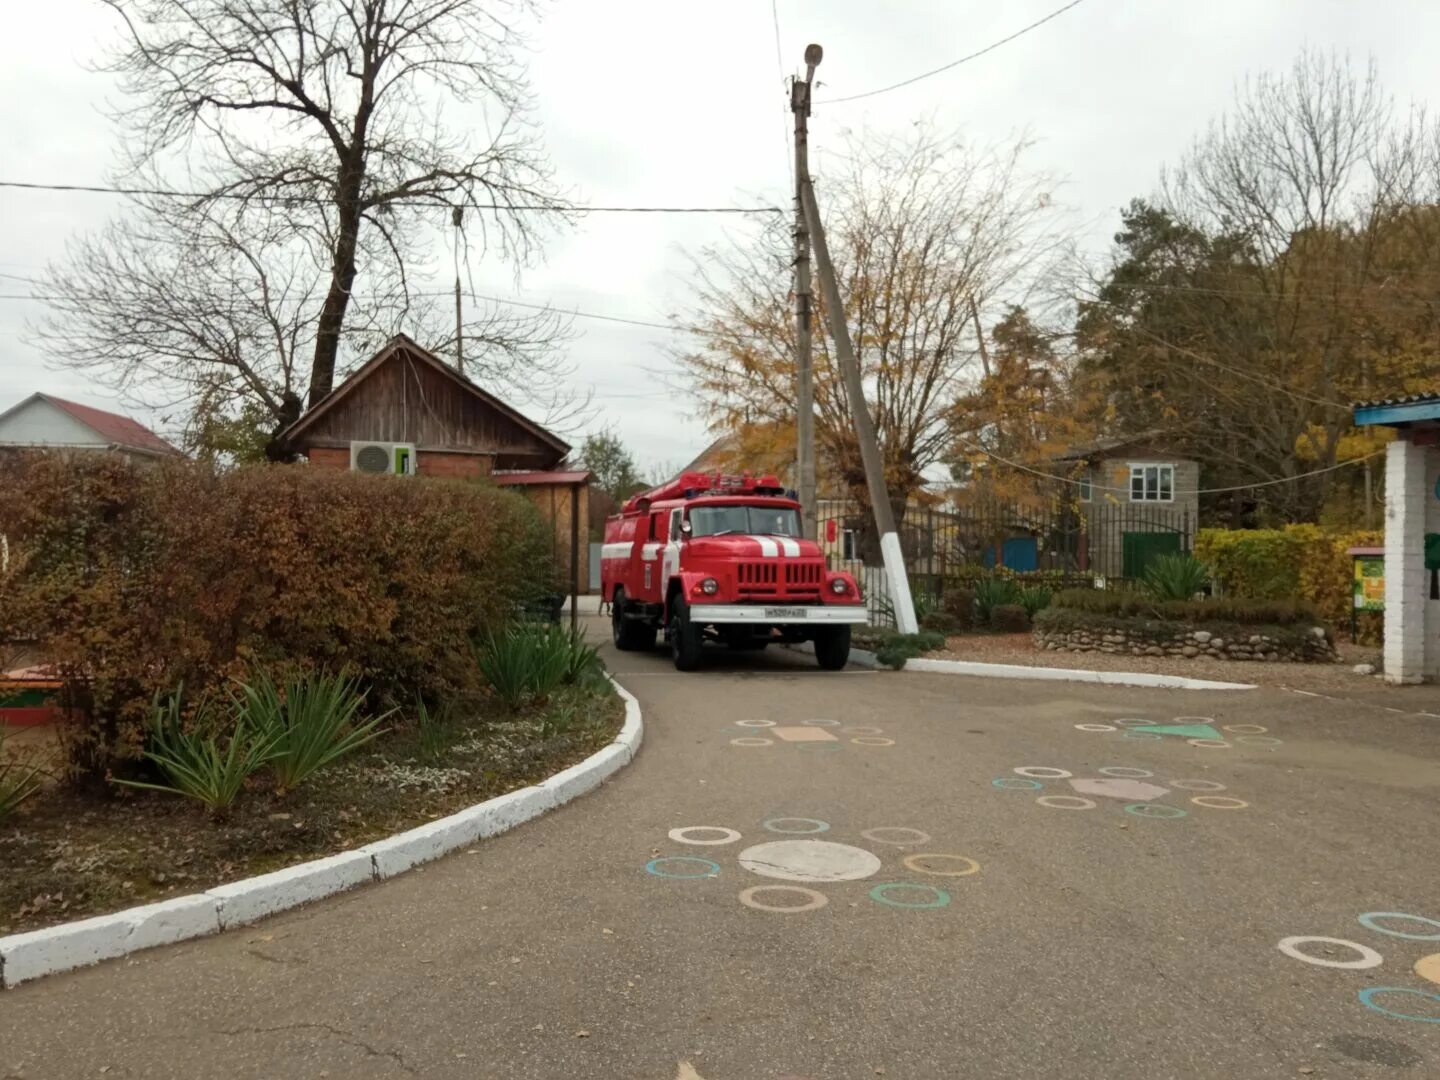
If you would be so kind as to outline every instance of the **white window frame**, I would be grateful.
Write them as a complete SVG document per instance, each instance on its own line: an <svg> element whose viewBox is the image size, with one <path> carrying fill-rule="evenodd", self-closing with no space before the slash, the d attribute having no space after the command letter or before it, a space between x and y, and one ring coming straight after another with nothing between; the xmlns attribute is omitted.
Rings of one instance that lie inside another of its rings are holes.
<svg viewBox="0 0 1440 1080"><path fill-rule="evenodd" d="M840 529L841 560L847 562L859 561L860 557L860 541L859 530L849 529Z"/></svg>
<svg viewBox="0 0 1440 1080"><path fill-rule="evenodd" d="M1129 462L1129 501L1143 503L1173 503L1175 499L1175 467L1174 463L1158 462ZM1153 495L1151 491L1151 477L1147 474L1147 470L1155 470L1154 476ZM1138 479L1141 493L1140 498L1136 498L1136 485ZM1168 477L1168 483L1163 482L1163 477Z"/></svg>
<svg viewBox="0 0 1440 1080"><path fill-rule="evenodd" d="M1078 498L1081 503L1090 503L1093 498L1093 477L1089 476L1085 476L1078 479L1077 483L1078 487Z"/></svg>

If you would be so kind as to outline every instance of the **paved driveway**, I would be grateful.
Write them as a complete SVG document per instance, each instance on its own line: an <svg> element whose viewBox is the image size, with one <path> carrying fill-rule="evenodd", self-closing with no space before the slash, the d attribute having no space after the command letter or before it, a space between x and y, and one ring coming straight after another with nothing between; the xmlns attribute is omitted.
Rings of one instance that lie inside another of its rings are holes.
<svg viewBox="0 0 1440 1080"><path fill-rule="evenodd" d="M40 982L0 995L0 1074L30 1077L434 1077L675 1079L1012 1077L1125 1078L1440 1075L1440 987L1412 969L1440 944L1440 720L1279 692L1192 693L869 672L819 673L806 659L773 651L678 676L662 656L610 655L612 667L643 705L648 733L640 758L601 791L509 834L409 875L235 932Z"/></svg>

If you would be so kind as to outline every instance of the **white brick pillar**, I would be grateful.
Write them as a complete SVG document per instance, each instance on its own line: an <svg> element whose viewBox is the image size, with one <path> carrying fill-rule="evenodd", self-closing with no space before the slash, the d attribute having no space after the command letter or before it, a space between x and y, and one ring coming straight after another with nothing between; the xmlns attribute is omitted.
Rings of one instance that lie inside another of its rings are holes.
<svg viewBox="0 0 1440 1080"><path fill-rule="evenodd" d="M1403 434L1386 448L1385 535L1384 678L1391 683L1412 683L1422 681L1425 659L1425 611L1429 577L1423 565L1423 540L1426 522L1426 447L1418 446L1405 439Z"/></svg>

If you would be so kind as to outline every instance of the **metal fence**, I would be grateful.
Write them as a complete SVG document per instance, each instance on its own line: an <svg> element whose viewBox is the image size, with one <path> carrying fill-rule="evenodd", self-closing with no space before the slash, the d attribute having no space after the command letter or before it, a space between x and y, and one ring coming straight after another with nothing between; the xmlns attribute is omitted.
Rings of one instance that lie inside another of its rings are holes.
<svg viewBox="0 0 1440 1080"><path fill-rule="evenodd" d="M1079 582L1110 584L1140 577L1149 561L1161 554L1191 552L1197 523L1193 512L1162 506L1099 503L1059 509L995 503L968 506L909 506L897 526L913 593L938 603L945 580L972 568L1006 567L1017 573L1048 571L1074 576ZM893 611L873 519L867 507L853 500L818 499L818 538L832 569L846 569L861 581L873 622L880 625L893 624Z"/></svg>

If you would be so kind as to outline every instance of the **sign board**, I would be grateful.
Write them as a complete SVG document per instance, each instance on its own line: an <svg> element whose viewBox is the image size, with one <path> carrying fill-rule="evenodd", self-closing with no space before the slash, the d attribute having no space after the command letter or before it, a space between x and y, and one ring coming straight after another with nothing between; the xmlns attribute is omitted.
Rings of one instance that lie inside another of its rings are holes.
<svg viewBox="0 0 1440 1080"><path fill-rule="evenodd" d="M1355 610L1366 611L1384 611L1384 556L1364 556L1356 555L1354 559L1353 604Z"/></svg>

